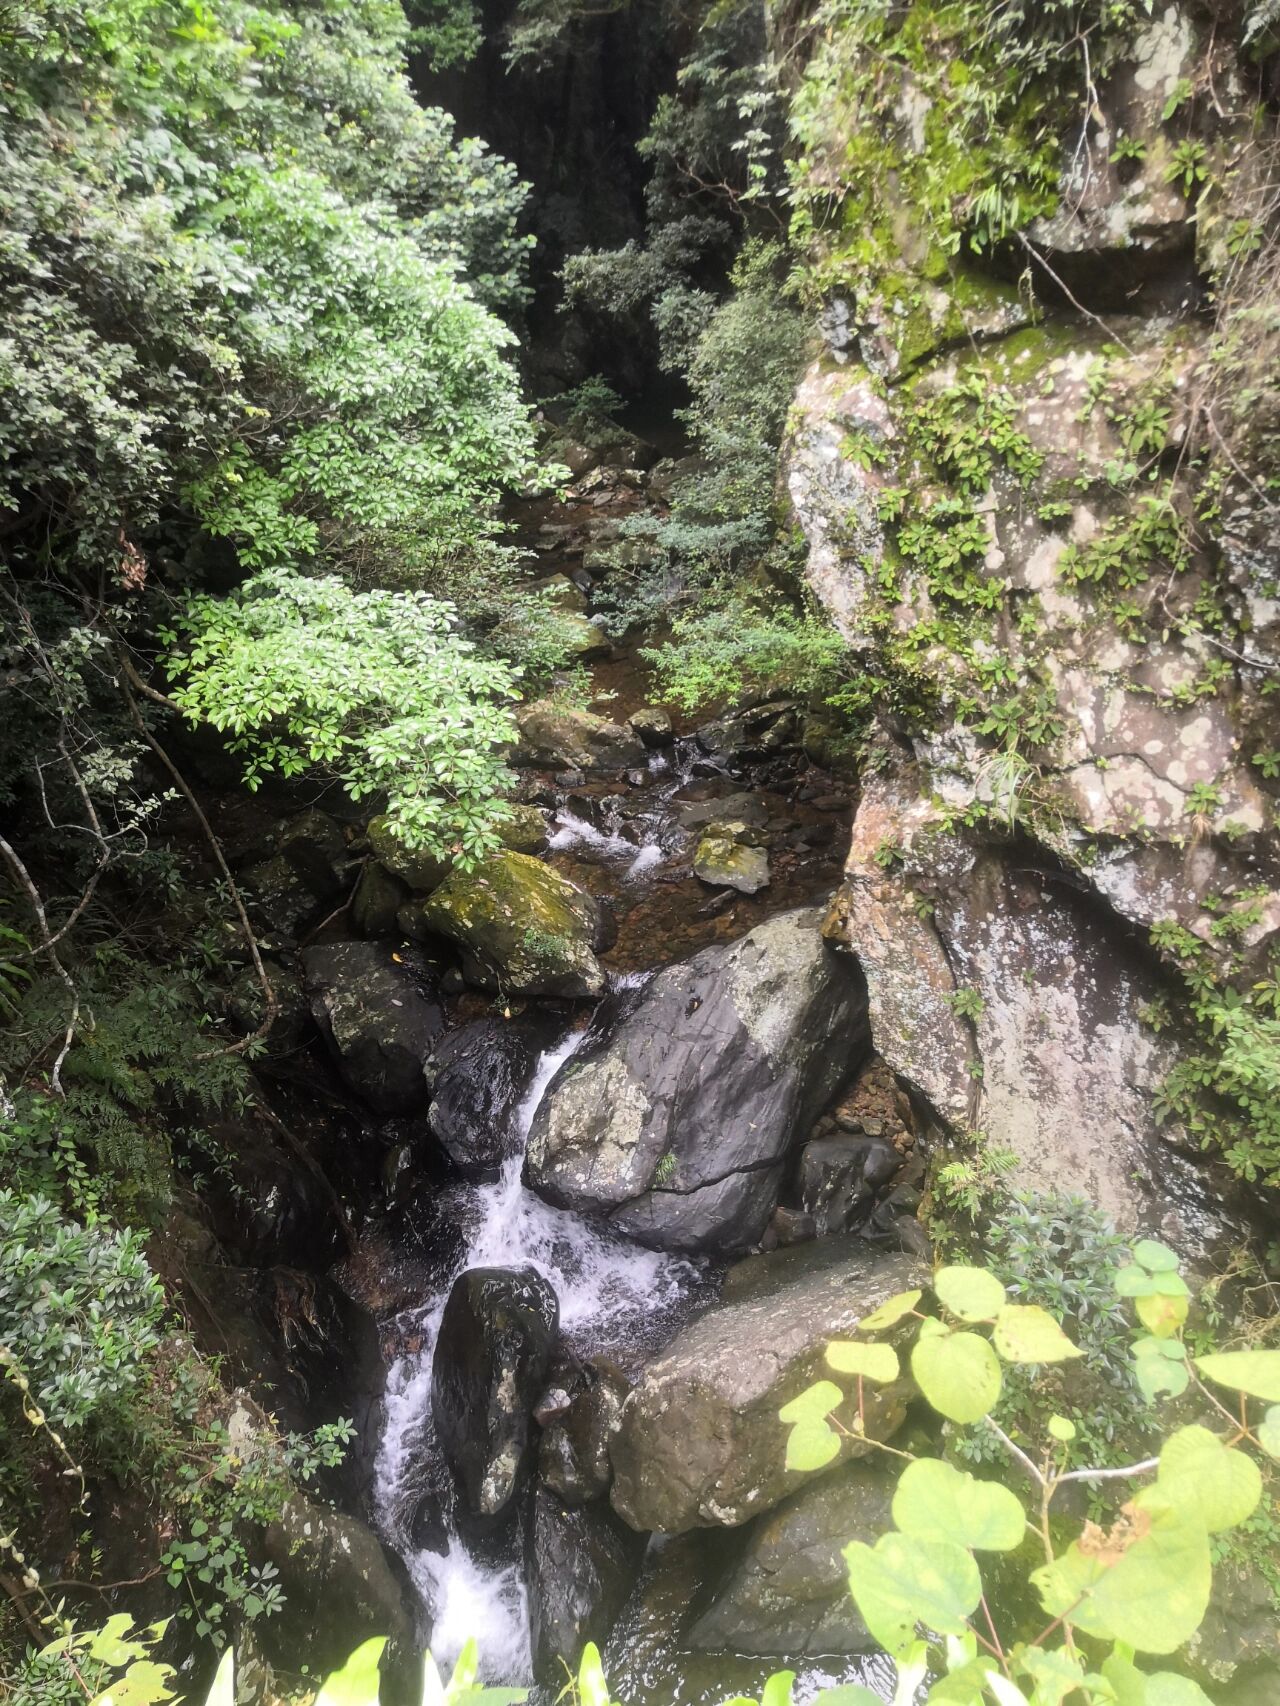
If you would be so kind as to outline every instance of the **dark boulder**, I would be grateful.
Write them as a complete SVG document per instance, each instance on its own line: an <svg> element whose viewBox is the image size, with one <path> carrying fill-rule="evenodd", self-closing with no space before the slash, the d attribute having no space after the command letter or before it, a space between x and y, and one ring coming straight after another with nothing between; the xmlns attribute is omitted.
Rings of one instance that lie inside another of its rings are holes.
<svg viewBox="0 0 1280 1706"><path fill-rule="evenodd" d="M410 891L403 881L374 859L364 864L353 895L349 914L352 925L364 938L399 935L397 920L398 912L408 899Z"/></svg>
<svg viewBox="0 0 1280 1706"><path fill-rule="evenodd" d="M798 707L791 701L777 701L735 714L704 726L696 731L697 744L704 753L717 758L764 757L800 748L802 734L802 722Z"/></svg>
<svg viewBox="0 0 1280 1706"><path fill-rule="evenodd" d="M853 1462L813 1482L758 1519L746 1532L740 1554L717 1589L711 1605L691 1628L687 1642L696 1649L782 1656L863 1652L876 1649L851 1597L842 1548L854 1539L872 1543L893 1526L889 1507L897 1477L877 1463Z"/></svg>
<svg viewBox="0 0 1280 1706"><path fill-rule="evenodd" d="M869 1213L880 1191L888 1184L901 1167L901 1158L894 1146L882 1138L841 1133L815 1139L804 1146L798 1162L797 1189L802 1208L813 1217L818 1236L849 1230Z"/></svg>
<svg viewBox="0 0 1280 1706"><path fill-rule="evenodd" d="M540 1479L568 1505L584 1504L607 1493L612 1474L609 1456L609 1441L618 1424L630 1383L621 1371L609 1364L600 1364L590 1371L589 1382L544 1427L539 1444L538 1469Z"/></svg>
<svg viewBox="0 0 1280 1706"><path fill-rule="evenodd" d="M551 1028L532 1021L486 1017L460 1027L438 1040L426 1064L425 1075L432 1099L428 1117L430 1128L456 1166L470 1176L493 1175L520 1144L515 1118L541 1052L551 1040Z"/></svg>
<svg viewBox="0 0 1280 1706"><path fill-rule="evenodd" d="M343 892L347 850L341 827L323 812L311 810L281 821L269 832L262 857L241 869L240 876L252 909L260 919L268 935L281 934L295 938L316 920L323 908L331 907Z"/></svg>
<svg viewBox="0 0 1280 1706"><path fill-rule="evenodd" d="M852 1333L861 1319L894 1293L927 1284L928 1268L906 1255L880 1252L856 1237L838 1237L748 1258L729 1271L718 1301L685 1326L644 1371L625 1404L609 1449L615 1475L611 1495L615 1508L634 1528L678 1534L694 1527L739 1526L804 1485L807 1476L785 1467L787 1430L777 1411L828 1372L823 1359L828 1341ZM912 1388L907 1379L865 1390L864 1413L866 1439L886 1439L901 1423ZM851 1406L835 1413L846 1429L840 1445L841 1458L860 1457L872 1448L854 1432Z"/></svg>
<svg viewBox="0 0 1280 1706"><path fill-rule="evenodd" d="M645 1538L627 1527L605 1504L568 1506L546 1487L539 1487L534 1496L526 1549L531 1641L535 1676L548 1684L564 1679L561 1661L575 1664L586 1642L604 1643L635 1582L645 1547Z"/></svg>
<svg viewBox="0 0 1280 1706"><path fill-rule="evenodd" d="M711 947L657 975L595 1056L575 1059L557 1076L534 1121L526 1156L526 1179L545 1199L583 1212L608 1215L616 1226L646 1244L680 1250L731 1251L758 1243L777 1202L787 1151L868 1048L864 1001L849 968L820 939L817 914L804 910L776 916L731 945Z"/></svg>
<svg viewBox="0 0 1280 1706"><path fill-rule="evenodd" d="M423 1065L445 1022L433 982L427 973L385 942L342 941L314 946L303 951L303 963L312 1012L348 1086L378 1112L391 1114L417 1111L424 1105Z"/></svg>
<svg viewBox="0 0 1280 1706"><path fill-rule="evenodd" d="M445 1308L435 1352L432 1385L433 1414L441 1448L460 1491L465 1511L481 1527L493 1525L506 1513L522 1483L529 1462L531 1414L545 1383L558 1327L558 1303L552 1287L533 1269L475 1268L456 1279Z"/></svg>
<svg viewBox="0 0 1280 1706"><path fill-rule="evenodd" d="M255 1625L265 1657L271 1663L296 1674L304 1664L318 1677L340 1666L358 1645L375 1636L386 1636L402 1652L413 1648L414 1630L400 1576L379 1540L364 1522L291 1493L275 1521L266 1529L264 1552L276 1571L285 1596L283 1613Z"/></svg>

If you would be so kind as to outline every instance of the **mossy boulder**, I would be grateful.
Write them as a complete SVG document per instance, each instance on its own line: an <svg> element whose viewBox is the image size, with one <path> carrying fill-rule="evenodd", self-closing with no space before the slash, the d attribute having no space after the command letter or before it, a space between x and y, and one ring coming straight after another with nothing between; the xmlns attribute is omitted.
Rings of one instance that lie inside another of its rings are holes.
<svg viewBox="0 0 1280 1706"><path fill-rule="evenodd" d="M512 851L527 854L535 854L545 850L548 840L547 820L543 812L534 805L515 803L508 805L507 815L497 828L503 846Z"/></svg>
<svg viewBox="0 0 1280 1706"><path fill-rule="evenodd" d="M753 894L768 886L770 879L768 851L761 847L741 844L728 833L716 833L722 827L717 825L698 842L693 861L694 874L701 880L711 885L734 889L746 894ZM737 826L723 826L730 829Z"/></svg>
<svg viewBox="0 0 1280 1706"><path fill-rule="evenodd" d="M551 867L525 854L503 849L468 871L454 871L424 900L412 909L421 930L456 942L463 951L465 976L476 985L517 993L588 997L603 993L606 978L595 954L605 941L605 919L599 903Z"/></svg>
<svg viewBox="0 0 1280 1706"><path fill-rule="evenodd" d="M430 892L443 880L450 867L449 863L424 850L414 850L407 847L394 832L389 817L381 816L370 821L366 832L372 850L379 863L389 872L416 893Z"/></svg>
<svg viewBox="0 0 1280 1706"><path fill-rule="evenodd" d="M646 752L640 737L631 729L583 709L561 706L543 699L517 711L521 742L514 756L517 763L566 770L601 771L624 770L645 764Z"/></svg>

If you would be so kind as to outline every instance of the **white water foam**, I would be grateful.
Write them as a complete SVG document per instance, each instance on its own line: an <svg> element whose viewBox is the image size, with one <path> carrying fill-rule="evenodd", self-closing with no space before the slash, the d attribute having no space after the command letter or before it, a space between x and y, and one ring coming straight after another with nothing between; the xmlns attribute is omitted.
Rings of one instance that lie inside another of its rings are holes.
<svg viewBox="0 0 1280 1706"><path fill-rule="evenodd" d="M696 1275L690 1263L631 1244L605 1227L545 1203L522 1185L523 1149L539 1106L556 1072L581 1047L586 1031L574 1030L541 1056L516 1118L520 1150L507 1161L498 1180L476 1187L460 1185L458 1206L465 1225L465 1250L449 1284L462 1272L481 1266L532 1266L552 1284L559 1300L561 1332L582 1352L622 1346L680 1300ZM448 1291L447 1285L436 1299L401 1323L421 1347L397 1360L389 1370L386 1388L386 1421L375 1469L374 1504L383 1533L401 1553L432 1620L431 1648L442 1668L451 1664L468 1638L480 1639L485 1676L511 1684L530 1680L527 1593L517 1565L497 1568L480 1563L457 1534L448 1535L443 1553L414 1545L409 1532L418 1481L413 1471L436 1450L431 1414L432 1361Z"/></svg>
<svg viewBox="0 0 1280 1706"><path fill-rule="evenodd" d="M562 807L556 814L556 828L548 840L551 850L563 850L577 846L603 859L626 864L623 874L625 880L636 880L664 860L666 855L658 840L650 840L638 844L619 834L603 831Z"/></svg>

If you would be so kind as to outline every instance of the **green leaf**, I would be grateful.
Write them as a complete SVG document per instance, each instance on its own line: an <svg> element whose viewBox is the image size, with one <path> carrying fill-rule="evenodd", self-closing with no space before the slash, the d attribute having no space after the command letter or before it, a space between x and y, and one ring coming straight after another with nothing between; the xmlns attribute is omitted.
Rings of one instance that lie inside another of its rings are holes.
<svg viewBox="0 0 1280 1706"><path fill-rule="evenodd" d="M891 1327L913 1311L921 1299L922 1290L910 1290L891 1296L858 1322L858 1331L879 1331Z"/></svg>
<svg viewBox="0 0 1280 1706"><path fill-rule="evenodd" d="M1025 1512L1013 1491L997 1483L981 1481L939 1459L920 1459L907 1466L899 1481L892 1504L893 1521L902 1532L926 1538L935 1535L968 1548L1010 1551L1020 1544L1026 1532Z"/></svg>
<svg viewBox="0 0 1280 1706"><path fill-rule="evenodd" d="M233 1648L229 1645L222 1655L205 1701L205 1706L234 1706L234 1684L233 1671L234 1665Z"/></svg>
<svg viewBox="0 0 1280 1706"><path fill-rule="evenodd" d="M1195 1367L1202 1376L1217 1383L1272 1403L1280 1402L1280 1351L1252 1351L1212 1353L1195 1359Z"/></svg>
<svg viewBox="0 0 1280 1706"><path fill-rule="evenodd" d="M900 1657L912 1644L917 1621L939 1634L964 1634L967 1618L977 1608L983 1590L977 1566L969 1551L947 1540L928 1540L892 1532L882 1536L873 1548L856 1541L844 1548L851 1592L870 1634L890 1653Z"/></svg>
<svg viewBox="0 0 1280 1706"><path fill-rule="evenodd" d="M1189 1298L1164 1295L1146 1295L1135 1298L1135 1310L1143 1326L1156 1338L1171 1338L1179 1331L1186 1321L1189 1311Z"/></svg>
<svg viewBox="0 0 1280 1706"><path fill-rule="evenodd" d="M1049 1418L1047 1426L1050 1436L1061 1443L1068 1443L1076 1437L1076 1427L1069 1419L1058 1414L1054 1414Z"/></svg>
<svg viewBox="0 0 1280 1706"><path fill-rule="evenodd" d="M845 1396L842 1389L829 1380L820 1380L807 1388L795 1398L778 1410L779 1419L785 1423L795 1423L810 1419L823 1419L842 1403Z"/></svg>
<svg viewBox="0 0 1280 1706"><path fill-rule="evenodd" d="M1135 1262L1152 1273L1176 1270L1180 1259L1177 1254L1167 1246L1155 1240L1149 1239L1141 1239L1134 1245L1131 1252Z"/></svg>
<svg viewBox="0 0 1280 1706"><path fill-rule="evenodd" d="M1006 1305L997 1315L993 1331L993 1342L996 1350L1006 1361L1021 1364L1044 1364L1057 1363L1081 1356L1081 1352L1066 1336L1059 1325L1047 1311L1036 1305Z"/></svg>
<svg viewBox="0 0 1280 1706"><path fill-rule="evenodd" d="M860 1684L842 1684L831 1688L821 1690L811 1698L810 1706L885 1706L882 1698Z"/></svg>
<svg viewBox="0 0 1280 1706"><path fill-rule="evenodd" d="M761 1706L792 1706L792 1688L795 1678L795 1671L781 1671L772 1674L765 1683L761 1698Z"/></svg>
<svg viewBox="0 0 1280 1706"><path fill-rule="evenodd" d="M1158 1497L1156 1488L1149 1488L1126 1507L1124 1517L1108 1535L1092 1534L1073 1544L1060 1558L1034 1572L1031 1579L1049 1616L1064 1616L1086 1634L1127 1643L1144 1652L1170 1653L1192 1636L1203 1618L1212 1582L1208 1539L1204 1526Z"/></svg>
<svg viewBox="0 0 1280 1706"><path fill-rule="evenodd" d="M958 1423L975 1423L989 1412L999 1397L1002 1379L999 1362L988 1341L978 1335L965 1332L944 1334L919 1338L912 1353L911 1366L913 1375L927 1401L943 1416Z"/></svg>
<svg viewBox="0 0 1280 1706"><path fill-rule="evenodd" d="M341 1668L327 1677L315 1699L315 1706L377 1706L380 1680L379 1663L386 1644L386 1637L373 1637L357 1647Z"/></svg>
<svg viewBox="0 0 1280 1706"><path fill-rule="evenodd" d="M1280 1459L1280 1405L1274 1405L1267 1410L1263 1421L1255 1430L1259 1445L1271 1457Z"/></svg>
<svg viewBox="0 0 1280 1706"><path fill-rule="evenodd" d="M838 1456L840 1448L840 1438L822 1418L806 1417L792 1426L788 1436L785 1457L785 1469L801 1472L813 1472L826 1466Z"/></svg>
<svg viewBox="0 0 1280 1706"><path fill-rule="evenodd" d="M1166 1440L1160 1452L1156 1487L1171 1504L1200 1521L1209 1533L1228 1529L1244 1521L1255 1509L1262 1495L1262 1477L1256 1462L1243 1452L1228 1447L1213 1432L1196 1424L1180 1428Z"/></svg>
<svg viewBox="0 0 1280 1706"><path fill-rule="evenodd" d="M933 1277L933 1288L939 1299L951 1313L966 1322L981 1322L993 1319L1007 1300L1006 1289L996 1277L985 1270L973 1266L953 1265L940 1268Z"/></svg>
<svg viewBox="0 0 1280 1706"><path fill-rule="evenodd" d="M826 1348L826 1361L833 1370L846 1375L859 1376L881 1384L898 1378L900 1370L899 1358L893 1348L887 1345L854 1341L832 1341Z"/></svg>
<svg viewBox="0 0 1280 1706"><path fill-rule="evenodd" d="M1067 1695L1080 1688L1085 1675L1084 1664L1079 1657L1062 1649L1046 1651L1037 1647L1026 1647L1018 1654L1018 1667L1031 1677L1035 1685L1035 1706L1058 1706Z"/></svg>
<svg viewBox="0 0 1280 1706"><path fill-rule="evenodd" d="M595 1643L589 1641L583 1648L578 1671L577 1683L580 1706L610 1706L609 1691L603 1671L599 1650Z"/></svg>
<svg viewBox="0 0 1280 1706"><path fill-rule="evenodd" d="M1147 1677L1144 1706L1213 1706L1213 1703L1196 1682L1187 1677L1171 1672L1159 1672Z"/></svg>

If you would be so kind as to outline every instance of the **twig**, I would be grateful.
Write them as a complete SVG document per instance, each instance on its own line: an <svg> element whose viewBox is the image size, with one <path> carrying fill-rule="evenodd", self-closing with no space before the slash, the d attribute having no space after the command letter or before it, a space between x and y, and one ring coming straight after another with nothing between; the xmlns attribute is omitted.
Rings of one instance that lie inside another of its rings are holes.
<svg viewBox="0 0 1280 1706"><path fill-rule="evenodd" d="M74 1040L80 1012L80 1002L77 986L56 952L55 940L50 932L42 898L21 857L4 837L0 835L0 851L23 889L35 916L40 936L40 948L69 992L71 1000L71 1011L61 1046L50 1075L50 1087L55 1094L62 1098L61 1070Z"/></svg>

